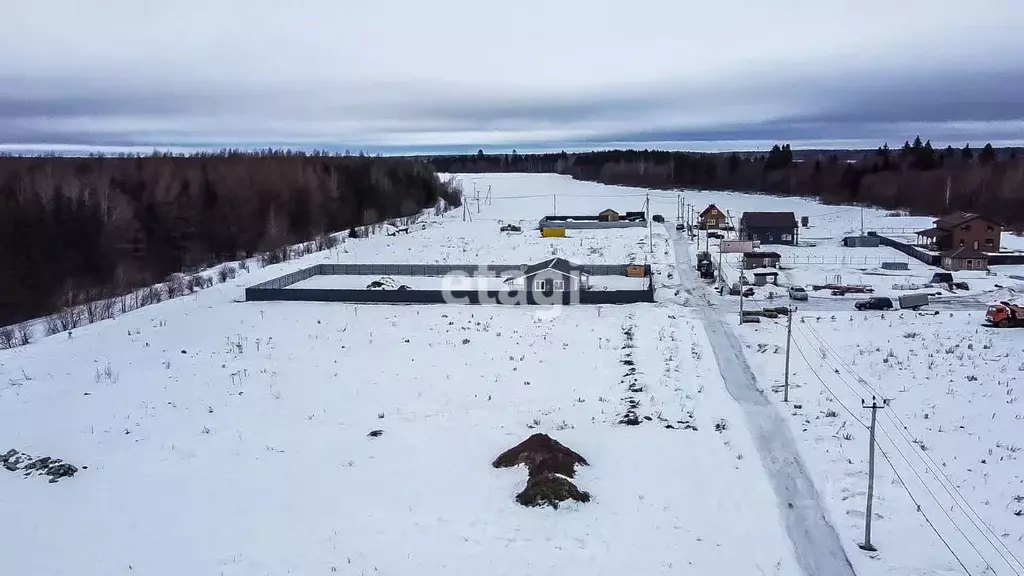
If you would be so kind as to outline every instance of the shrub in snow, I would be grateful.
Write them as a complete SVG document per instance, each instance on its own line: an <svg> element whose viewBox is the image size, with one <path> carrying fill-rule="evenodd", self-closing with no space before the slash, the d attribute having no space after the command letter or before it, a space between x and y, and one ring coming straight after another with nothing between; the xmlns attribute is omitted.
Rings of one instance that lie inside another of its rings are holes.
<svg viewBox="0 0 1024 576"><path fill-rule="evenodd" d="M81 325L83 316L80 308L76 306L64 307L47 318L45 322L47 335L53 335L79 327Z"/></svg>
<svg viewBox="0 0 1024 576"><path fill-rule="evenodd" d="M15 346L23 346L29 344L32 339L32 332L27 324L20 324L15 327L15 338L14 342Z"/></svg>
<svg viewBox="0 0 1024 576"><path fill-rule="evenodd" d="M217 278L220 283L225 283L227 280L236 278L237 271L235 267L229 264L224 264L218 268L217 273Z"/></svg>
<svg viewBox="0 0 1024 576"><path fill-rule="evenodd" d="M328 234L321 234L314 238L313 243L316 251L322 251L334 248L338 243L338 239L332 235Z"/></svg>
<svg viewBox="0 0 1024 576"><path fill-rule="evenodd" d="M175 298L183 294L186 286L185 278L180 274L173 274L165 281L165 288L169 299Z"/></svg>
<svg viewBox="0 0 1024 576"><path fill-rule="evenodd" d="M5 327L0 327L0 349L9 349L15 347L15 326L7 326Z"/></svg>
<svg viewBox="0 0 1024 576"><path fill-rule="evenodd" d="M144 288L138 295L138 303L140 307L158 303L162 300L163 294L162 290L155 286Z"/></svg>

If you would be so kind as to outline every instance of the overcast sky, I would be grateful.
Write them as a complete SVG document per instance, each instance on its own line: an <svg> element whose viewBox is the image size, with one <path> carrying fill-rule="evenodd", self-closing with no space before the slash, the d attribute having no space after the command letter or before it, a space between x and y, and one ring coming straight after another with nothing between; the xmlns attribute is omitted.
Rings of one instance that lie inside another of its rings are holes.
<svg viewBox="0 0 1024 576"><path fill-rule="evenodd" d="M728 149L785 140L806 145L899 144L918 133L936 143L1024 143L1024 7L1019 0L712 0L517 0L509 3L474 0L105 0L97 2L0 0L0 150L252 146L326 147L392 151L559 149L652 143L669 148Z"/></svg>

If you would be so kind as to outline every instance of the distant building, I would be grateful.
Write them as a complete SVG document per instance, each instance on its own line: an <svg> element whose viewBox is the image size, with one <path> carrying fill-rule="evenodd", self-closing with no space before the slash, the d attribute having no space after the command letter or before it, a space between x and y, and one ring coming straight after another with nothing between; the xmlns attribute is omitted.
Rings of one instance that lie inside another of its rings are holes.
<svg viewBox="0 0 1024 576"><path fill-rule="evenodd" d="M743 257L743 269L777 268L781 259L781 255L775 252L762 252L757 251L753 252L744 252Z"/></svg>
<svg viewBox="0 0 1024 576"><path fill-rule="evenodd" d="M761 244L771 244L794 245L798 244L798 227L796 218L793 212L745 212L740 220L739 235L741 239L760 241Z"/></svg>
<svg viewBox="0 0 1024 576"><path fill-rule="evenodd" d="M948 252L958 248L967 247L980 252L999 252L1000 246L1002 227L1000 223L992 219L971 213L957 212L934 221L934 228L918 231L919 243L941 252Z"/></svg>
<svg viewBox="0 0 1024 576"><path fill-rule="evenodd" d="M844 247L859 248L876 248L880 246L880 241L878 236L872 236L866 235L864 236L850 236L843 238L842 243Z"/></svg>
<svg viewBox="0 0 1024 576"><path fill-rule="evenodd" d="M598 221L608 222L619 221L619 214L615 210L609 209L605 209L598 214Z"/></svg>
<svg viewBox="0 0 1024 576"><path fill-rule="evenodd" d="M941 253L942 263L942 268L950 271L971 270L987 270L988 266L988 255L981 252L970 247L965 246Z"/></svg>
<svg viewBox="0 0 1024 576"><path fill-rule="evenodd" d="M763 269L756 269L752 271L755 286L764 286L770 283L770 284L777 285L778 271Z"/></svg>
<svg viewBox="0 0 1024 576"><path fill-rule="evenodd" d="M700 213L699 218L699 228L707 230L719 229L727 223L727 217L715 204L711 204Z"/></svg>

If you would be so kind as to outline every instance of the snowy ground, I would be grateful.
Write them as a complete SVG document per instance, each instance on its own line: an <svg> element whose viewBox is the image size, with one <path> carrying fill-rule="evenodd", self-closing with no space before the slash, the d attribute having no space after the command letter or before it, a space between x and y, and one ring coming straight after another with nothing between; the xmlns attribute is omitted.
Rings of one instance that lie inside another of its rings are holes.
<svg viewBox="0 0 1024 576"><path fill-rule="evenodd" d="M1024 266L992 266L990 272L976 271L953 272L954 280L967 282L970 289L951 292L941 287L924 287L941 268L927 265L890 247L866 248L849 248L842 246L842 238L853 233L859 234L860 208L853 208L827 216L827 225L815 225L801 230L800 246L764 245L759 250L779 253L781 257L777 287L758 288L757 298L766 300L771 292L785 300L787 286L804 286L809 292L811 307L836 310L852 309L854 301L864 297L859 295L833 296L828 290L812 291L811 286L835 283L871 287L874 295L896 298L901 294L927 293L948 307L962 306L982 310L991 302L1016 297L1010 290L1024 293L1024 282L1011 276L1024 276ZM865 209L865 230L878 230L882 235L896 220L897 230L911 229L903 227L922 218L886 217L882 211ZM742 253L721 254L721 264L726 282L730 284L739 280L742 269ZM698 232L698 236L689 248L694 258L698 251L710 250L717 266L719 260L719 239L707 239L704 232ZM900 262L908 264L908 271L882 270L881 262ZM734 198L730 202L741 212L753 203ZM803 208L804 212L796 212L797 216L812 211L813 204L793 208ZM746 271L748 282L753 280ZM1004 238L1013 237L1007 233Z"/></svg>
<svg viewBox="0 0 1024 576"><path fill-rule="evenodd" d="M507 290L511 288L521 287L521 282L516 282L517 274L510 274L505 277L473 277L461 275L439 276L386 276L398 285L404 285L414 290ZM382 276L344 275L317 275L289 286L288 289L309 289L313 288L332 289L366 289L373 281L381 281ZM638 290L646 288L648 279L619 276L595 276L587 276L590 288L597 290Z"/></svg>
<svg viewBox="0 0 1024 576"><path fill-rule="evenodd" d="M892 400L878 417L880 455L877 469L874 536L882 557L907 568L916 567L924 573L961 573L941 543L922 541L908 548L908 534L927 533L902 481L973 574L1014 574L1024 569L1013 557L1024 558L1024 466L1020 461L1024 423L1020 401L1024 331L982 328L975 313L889 313L822 315L798 312L793 325L791 400L792 428L805 442L805 454L812 467L824 472L818 487L834 508L836 519L851 538L863 530L867 459L867 430L870 414L860 403L874 395ZM745 326L739 331L766 393L780 401L786 328L784 320ZM994 572L982 570L988 561Z"/></svg>
<svg viewBox="0 0 1024 576"><path fill-rule="evenodd" d="M779 525L778 506L765 480L736 406L724 394L706 338L682 310L676 318L657 306L576 307L548 319L529 309L500 307L388 307L277 303L230 304L212 293L168 302L5 354L0 419L5 442L31 453L53 455L90 468L56 485L6 472L0 474L0 506L5 510L4 547L28 552L4 559L10 574L108 574L112 573L191 574L384 573L564 574L673 573L794 574L793 553ZM563 511L522 509L512 499L525 480L524 471L491 469L490 460L534 431L545 431L584 455L593 464L580 472L577 483L595 497L591 504ZM642 415L654 418L635 428L615 424L625 407L624 328L634 330ZM679 421L695 424L697 431L662 427ZM385 431L379 439L366 437L374 428ZM715 432L719 420L736 428Z"/></svg>
<svg viewBox="0 0 1024 576"><path fill-rule="evenodd" d="M570 231L570 238L541 238L531 227L556 204L558 213L641 209L648 192L545 175L464 175L467 196L481 198L409 235L348 240L336 249L241 275L237 280L0 353L0 448L66 459L84 469L57 484L0 469L0 540L6 550L3 573L89 576L103 574L716 574L795 575L810 564L843 560L807 543L828 542L829 522L837 527L842 548L860 575L940 576L962 573L883 462L879 462L875 555L858 550L867 440L852 415L831 416L812 368L860 419L859 391L840 382L844 361L894 400L891 410L928 449L917 452L932 457L1013 552L1021 556L1020 518L1013 514L1020 483L1017 386L1024 331L975 332L975 312L952 318L866 314L800 321L794 332L808 360L794 356L794 394L802 409L776 402L785 326L770 322L740 327L712 320L736 300L703 293L666 228ZM558 255L581 263L652 263L659 304L546 308L239 302L244 287L320 262L452 263L536 262ZM512 500L525 481L525 471L491 469L490 460L534 432L547 432L590 460L575 482L594 496L592 503L560 509L523 509ZM729 209L792 210L811 217L817 235L836 237L859 225L860 210L819 205L802 199L688 191L686 201ZM717 343L737 331L757 378L742 383L764 389L770 402L725 384L723 364L737 357L711 344L712 325ZM957 530L971 525L941 520L946 505L930 505L909 470L897 465L911 492L975 575L984 572ZM677 193L651 191L651 206L673 221ZM639 427L617 424L634 400ZM826 512L810 519L816 505L793 497L816 493ZM502 222L523 223L524 234L499 233ZM896 439L899 432L882 414L882 427ZM778 421L789 424L790 436L771 428Z"/></svg>

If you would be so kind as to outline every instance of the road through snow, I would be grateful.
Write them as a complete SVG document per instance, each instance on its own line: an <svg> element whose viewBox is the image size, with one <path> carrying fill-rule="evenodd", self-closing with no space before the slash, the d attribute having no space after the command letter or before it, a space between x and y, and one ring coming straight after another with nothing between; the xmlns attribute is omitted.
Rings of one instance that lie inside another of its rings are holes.
<svg viewBox="0 0 1024 576"><path fill-rule="evenodd" d="M827 518L814 485L798 453L794 439L781 413L771 404L758 387L736 335L725 326L719 312L712 306L707 293L695 280L685 239L677 233L674 241L678 276L683 287L690 296L689 302L702 312L703 323L715 353L716 361L729 393L743 408L763 465L778 499L788 535L793 544L798 562L806 575L856 576L836 531Z"/></svg>

